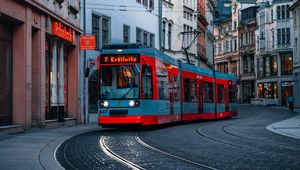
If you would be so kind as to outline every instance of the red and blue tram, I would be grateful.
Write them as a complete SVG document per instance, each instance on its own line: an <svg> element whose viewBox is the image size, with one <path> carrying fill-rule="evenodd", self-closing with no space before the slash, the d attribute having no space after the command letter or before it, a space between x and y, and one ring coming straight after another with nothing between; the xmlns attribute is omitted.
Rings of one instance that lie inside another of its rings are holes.
<svg viewBox="0 0 300 170"><path fill-rule="evenodd" d="M215 72L209 69L201 68L188 64L182 63L154 48L147 48L143 47L139 44L113 44L105 46L102 50L98 59L99 91L99 95L98 124L103 126L128 125L155 125L183 121L189 121L203 119L215 119L232 117L237 115L236 103L237 99L236 90L236 78L232 75Z"/></svg>

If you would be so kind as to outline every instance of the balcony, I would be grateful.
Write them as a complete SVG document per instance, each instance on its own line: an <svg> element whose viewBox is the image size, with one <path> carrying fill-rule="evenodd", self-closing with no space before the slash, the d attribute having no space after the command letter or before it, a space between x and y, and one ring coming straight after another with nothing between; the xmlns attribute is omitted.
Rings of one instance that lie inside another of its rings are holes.
<svg viewBox="0 0 300 170"><path fill-rule="evenodd" d="M69 0L69 4L68 7L70 11L71 12L75 15L79 13L79 1L77 0Z"/></svg>

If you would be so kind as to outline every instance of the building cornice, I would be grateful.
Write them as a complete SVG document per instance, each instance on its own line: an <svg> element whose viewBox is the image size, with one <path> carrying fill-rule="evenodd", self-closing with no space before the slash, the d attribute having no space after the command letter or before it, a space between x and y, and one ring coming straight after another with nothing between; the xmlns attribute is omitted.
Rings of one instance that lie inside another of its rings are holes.
<svg viewBox="0 0 300 170"><path fill-rule="evenodd" d="M289 9L291 11L295 10L297 7L300 7L300 0L295 0L297 1L293 2Z"/></svg>
<svg viewBox="0 0 300 170"><path fill-rule="evenodd" d="M38 2L30 0L23 0L21 1L25 2L30 5L40 10L50 16L65 24L67 26L73 29L79 33L82 34L83 31L78 27L75 25L71 23L70 22L59 15L55 13Z"/></svg>

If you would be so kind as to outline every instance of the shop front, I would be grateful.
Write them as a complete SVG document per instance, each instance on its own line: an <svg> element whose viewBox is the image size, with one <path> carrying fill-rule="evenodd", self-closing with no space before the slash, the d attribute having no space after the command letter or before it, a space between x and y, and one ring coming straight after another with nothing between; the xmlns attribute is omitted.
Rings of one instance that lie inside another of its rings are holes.
<svg viewBox="0 0 300 170"><path fill-rule="evenodd" d="M0 81L1 79L0 88L0 107L1 105L0 114L0 126L3 125L10 125L12 121L12 32L11 23L8 22L0 19Z"/></svg>

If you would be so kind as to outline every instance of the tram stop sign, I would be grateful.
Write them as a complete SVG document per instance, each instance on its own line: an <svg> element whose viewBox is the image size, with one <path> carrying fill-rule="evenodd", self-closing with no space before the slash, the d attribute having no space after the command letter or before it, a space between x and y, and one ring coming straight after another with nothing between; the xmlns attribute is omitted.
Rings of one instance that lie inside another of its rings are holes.
<svg viewBox="0 0 300 170"><path fill-rule="evenodd" d="M96 40L95 42L96 37L93 35L82 35L84 36L80 36L80 49L83 50L95 50L96 46Z"/></svg>

